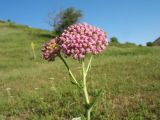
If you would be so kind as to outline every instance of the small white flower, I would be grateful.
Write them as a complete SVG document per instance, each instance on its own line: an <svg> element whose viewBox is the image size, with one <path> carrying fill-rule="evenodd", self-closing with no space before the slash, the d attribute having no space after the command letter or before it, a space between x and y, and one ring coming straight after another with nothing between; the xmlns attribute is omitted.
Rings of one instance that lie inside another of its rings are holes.
<svg viewBox="0 0 160 120"><path fill-rule="evenodd" d="M35 88L35 90L39 90L39 88Z"/></svg>
<svg viewBox="0 0 160 120"><path fill-rule="evenodd" d="M11 88L6 88L7 91L11 90Z"/></svg>
<svg viewBox="0 0 160 120"><path fill-rule="evenodd" d="M54 80L54 78L49 78L50 80Z"/></svg>

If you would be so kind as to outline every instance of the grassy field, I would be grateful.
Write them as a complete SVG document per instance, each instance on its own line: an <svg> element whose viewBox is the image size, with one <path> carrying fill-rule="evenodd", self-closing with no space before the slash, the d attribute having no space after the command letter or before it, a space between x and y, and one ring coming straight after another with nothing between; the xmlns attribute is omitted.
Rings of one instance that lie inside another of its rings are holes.
<svg viewBox="0 0 160 120"><path fill-rule="evenodd" d="M41 49L44 42L50 40L50 33L47 31L23 27L18 27L8 24L0 23L0 120L70 120L74 117L80 117L84 112L82 104L84 104L83 97L83 93L78 90L75 86L70 83L70 78L62 62L58 58L53 62L48 62L42 59L41 54ZM160 47L118 47L110 46L101 54L94 57L91 69L91 71L89 71L87 85L88 83L90 97L94 96L98 90L102 88L104 91L98 104L92 113L92 120L160 120ZM67 59L70 65L77 78L81 81L80 70L80 64L72 59ZM35 42L36 54L36 60L34 60L30 43Z"/></svg>

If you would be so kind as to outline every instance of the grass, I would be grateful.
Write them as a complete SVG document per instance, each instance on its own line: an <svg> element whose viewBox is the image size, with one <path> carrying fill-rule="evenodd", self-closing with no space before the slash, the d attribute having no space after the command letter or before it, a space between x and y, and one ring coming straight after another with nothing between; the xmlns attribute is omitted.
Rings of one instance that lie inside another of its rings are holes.
<svg viewBox="0 0 160 120"><path fill-rule="evenodd" d="M75 86L70 83L70 78L62 62L58 58L53 62L44 61L41 57L41 52L42 44L50 39L51 34L47 31L34 29L32 28L11 26L6 23L0 23L0 97L0 119L5 120L11 119L16 120L69 120L75 117L83 116L84 111L81 105L84 104L83 95ZM93 98L98 90L102 88L104 91L99 102L97 107L94 110L92 114L92 120L160 120L160 51L160 47L118 47L110 46L103 53L94 57L91 69L91 71L89 71L87 84L89 88L90 97ZM80 68L81 67L79 63L69 58L68 61L73 71L78 79L81 80L80 73L81 73ZM36 60L33 59L32 50L30 45L32 41L35 43L35 51L37 56Z"/></svg>

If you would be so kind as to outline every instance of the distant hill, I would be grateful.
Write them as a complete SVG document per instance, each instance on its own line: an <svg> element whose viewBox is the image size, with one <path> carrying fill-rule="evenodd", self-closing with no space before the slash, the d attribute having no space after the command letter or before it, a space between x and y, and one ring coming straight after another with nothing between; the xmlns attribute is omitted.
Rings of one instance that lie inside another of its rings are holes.
<svg viewBox="0 0 160 120"><path fill-rule="evenodd" d="M21 35L23 34L27 35L26 34L31 37L34 36L45 38L51 38L55 37L55 36L54 32L52 32L50 31L37 28L33 28L29 26L15 23L14 22L10 22L2 20L0 20L0 40L2 39L2 35L1 37L2 33L4 37L5 35L9 37L8 34L11 35L13 35L14 36L16 32L17 34L21 33ZM14 39L14 37L11 38Z"/></svg>
<svg viewBox="0 0 160 120"><path fill-rule="evenodd" d="M2 20L0 20L0 23L6 23L6 21Z"/></svg>
<svg viewBox="0 0 160 120"><path fill-rule="evenodd" d="M154 46L160 46L160 37L158 38L153 42Z"/></svg>

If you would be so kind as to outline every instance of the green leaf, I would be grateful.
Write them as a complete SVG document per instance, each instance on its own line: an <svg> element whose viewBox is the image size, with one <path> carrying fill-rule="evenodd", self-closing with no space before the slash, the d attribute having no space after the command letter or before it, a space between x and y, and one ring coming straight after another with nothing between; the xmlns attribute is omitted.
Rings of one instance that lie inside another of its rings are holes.
<svg viewBox="0 0 160 120"><path fill-rule="evenodd" d="M95 98L91 104L90 105L90 109L91 109L96 106L101 95L103 91L102 89L100 90L99 90Z"/></svg>

